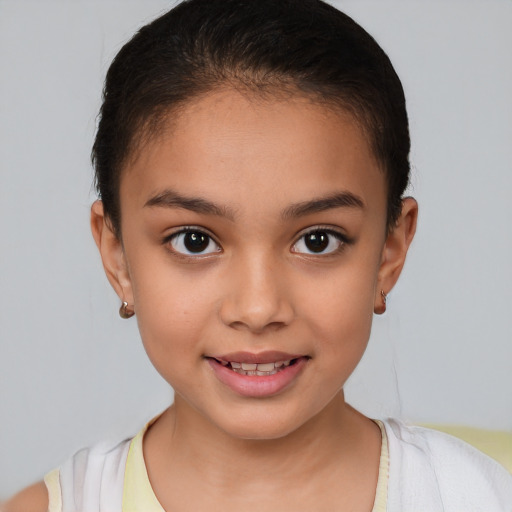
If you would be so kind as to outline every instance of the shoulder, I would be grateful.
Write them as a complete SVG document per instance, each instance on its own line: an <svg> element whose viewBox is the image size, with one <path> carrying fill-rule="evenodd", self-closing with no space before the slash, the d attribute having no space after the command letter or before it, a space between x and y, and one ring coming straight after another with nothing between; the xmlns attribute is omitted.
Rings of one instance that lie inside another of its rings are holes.
<svg viewBox="0 0 512 512"><path fill-rule="evenodd" d="M48 493L44 482L39 482L23 490L14 496L8 501L0 506L1 512L47 512L49 504Z"/></svg>
<svg viewBox="0 0 512 512"><path fill-rule="evenodd" d="M400 485L401 489L390 491L403 500L408 500L406 495L429 494L428 499L432 506L436 503L446 511L456 510L477 511L483 510L508 511L512 510L512 476L500 464L459 439L444 433L421 427L409 426L397 420L384 421L389 444L390 470L390 486ZM397 483L408 482L405 486Z"/></svg>

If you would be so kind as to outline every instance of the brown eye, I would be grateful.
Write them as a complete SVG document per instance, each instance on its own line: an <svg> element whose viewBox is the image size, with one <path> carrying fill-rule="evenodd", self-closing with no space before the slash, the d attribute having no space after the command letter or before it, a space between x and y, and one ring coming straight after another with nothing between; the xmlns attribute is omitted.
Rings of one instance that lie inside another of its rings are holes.
<svg viewBox="0 0 512 512"><path fill-rule="evenodd" d="M302 236L300 238L292 247L292 252L307 254L316 254L320 255L333 253L340 249L346 241L344 236L341 234L331 230L322 230L318 229L310 231Z"/></svg>
<svg viewBox="0 0 512 512"><path fill-rule="evenodd" d="M175 251L181 254L190 255L202 255L214 253L220 251L220 248L209 235L201 231L195 230L187 230L174 234L170 239L170 243L174 251Z"/></svg>
<svg viewBox="0 0 512 512"><path fill-rule="evenodd" d="M324 251L328 247L329 243L329 235L325 232L318 231L305 235L304 240L305 246L312 252L319 253Z"/></svg>
<svg viewBox="0 0 512 512"><path fill-rule="evenodd" d="M204 251L208 246L210 241L209 237L202 233L197 232L191 232L184 235L184 245L187 250L193 253L199 253Z"/></svg>

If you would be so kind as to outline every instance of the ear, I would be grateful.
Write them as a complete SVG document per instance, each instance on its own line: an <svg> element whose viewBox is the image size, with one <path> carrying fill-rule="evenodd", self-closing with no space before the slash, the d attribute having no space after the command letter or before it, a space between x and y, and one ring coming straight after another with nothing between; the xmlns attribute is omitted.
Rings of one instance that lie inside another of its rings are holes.
<svg viewBox="0 0 512 512"><path fill-rule="evenodd" d="M380 267L378 275L375 297L374 312L380 314L386 310L385 296L395 285L400 275L403 268L408 250L414 236L416 229L418 213L418 206L416 200L411 197L407 197L402 202L402 210L399 219L393 228L388 234L383 248Z"/></svg>
<svg viewBox="0 0 512 512"><path fill-rule="evenodd" d="M93 236L100 253L107 278L121 300L133 305L133 294L130 276L121 240L116 235L113 230L109 219L105 216L102 201L98 200L93 203L91 210L91 228Z"/></svg>

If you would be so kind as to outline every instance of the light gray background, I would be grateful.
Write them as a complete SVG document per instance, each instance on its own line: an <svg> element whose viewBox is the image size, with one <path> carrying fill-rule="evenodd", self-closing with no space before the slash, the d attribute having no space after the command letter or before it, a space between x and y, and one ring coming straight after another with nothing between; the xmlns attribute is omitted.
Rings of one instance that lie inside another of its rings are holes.
<svg viewBox="0 0 512 512"><path fill-rule="evenodd" d="M93 198L89 157L102 83L109 62L134 30L170 5L168 1L54 1L0 0L0 415L0 498L44 474L80 447L106 437L131 434L172 400L172 392L151 367L142 349L134 321L122 321L117 315L118 301L106 282L88 227L88 210ZM376 319L369 350L347 387L348 400L373 417L393 415L413 421L453 423L512 430L512 333L510 314L512 303L512 168L512 2L508 0L454 1L379 1L354 0L335 2L373 34L390 56L406 88L411 122L413 174L411 192L421 203L419 228L402 280L390 296L388 314Z"/></svg>

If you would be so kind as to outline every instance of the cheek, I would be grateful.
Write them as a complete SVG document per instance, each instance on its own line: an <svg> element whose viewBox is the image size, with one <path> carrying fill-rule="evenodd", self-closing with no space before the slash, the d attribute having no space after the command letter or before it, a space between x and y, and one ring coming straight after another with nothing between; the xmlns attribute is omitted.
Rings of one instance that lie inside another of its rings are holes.
<svg viewBox="0 0 512 512"><path fill-rule="evenodd" d="M318 281L314 289L302 296L303 311L309 320L311 330L317 341L318 350L328 354L342 366L346 365L351 366L357 363L365 350L370 334L373 317L374 300L378 269L376 258L365 260L359 259L359 265L350 265L336 273L329 274L326 278Z"/></svg>
<svg viewBox="0 0 512 512"><path fill-rule="evenodd" d="M346 297L347 300L339 300L334 304L339 307L324 308L316 328L318 335L314 349L313 357L318 356L315 361L319 366L319 370L322 375L322 386L326 390L338 390L343 387L361 360L367 347L371 330L373 315L373 310L368 307L368 301L362 301L357 298Z"/></svg>
<svg viewBox="0 0 512 512"><path fill-rule="evenodd" d="M328 302L318 313L317 331L321 334L321 338L324 340L322 349L331 353L333 357L349 360L363 354L370 335L373 316L373 294L367 293L365 298L361 295L353 295L347 290L338 290L336 299Z"/></svg>
<svg viewBox="0 0 512 512"><path fill-rule="evenodd" d="M148 356L159 372L171 373L169 367L178 368L185 362L199 362L206 331L208 332L215 309L216 299L212 292L215 288L199 279L193 280L169 269L166 265L146 265L132 265L132 281L136 314L141 337ZM169 374L163 376L169 381Z"/></svg>

